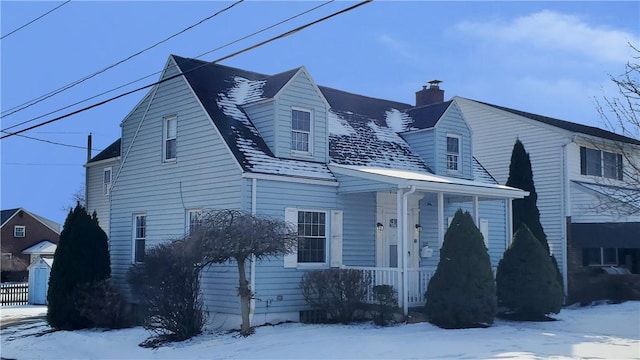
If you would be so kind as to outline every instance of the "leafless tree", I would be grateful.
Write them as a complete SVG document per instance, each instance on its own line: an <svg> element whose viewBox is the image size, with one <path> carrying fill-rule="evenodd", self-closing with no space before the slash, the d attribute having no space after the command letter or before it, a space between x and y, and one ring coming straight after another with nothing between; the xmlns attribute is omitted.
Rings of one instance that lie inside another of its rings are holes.
<svg viewBox="0 0 640 360"><path fill-rule="evenodd" d="M601 188L605 191L605 196L601 196L597 210L624 216L640 214L640 50L630 44L631 50L634 54L631 61L627 62L624 73L618 76L610 76L611 80L618 89L618 96L603 96L601 100L596 99L596 108L608 130L629 138L614 142L614 144L602 142L594 143L599 149L605 150L613 148L617 153L622 155L624 165L622 171L622 183L613 184L602 180L603 185L614 185Z"/></svg>
<svg viewBox="0 0 640 360"><path fill-rule="evenodd" d="M235 210L213 210L203 214L201 225L193 231L188 240L196 243L202 254L202 266L236 260L239 276L238 292L240 297L242 322L241 329L241 334L247 336L252 333L249 316L251 299L254 294L250 288L246 270L251 261L256 261L292 252L297 244L298 237L295 227L282 220L252 214Z"/></svg>

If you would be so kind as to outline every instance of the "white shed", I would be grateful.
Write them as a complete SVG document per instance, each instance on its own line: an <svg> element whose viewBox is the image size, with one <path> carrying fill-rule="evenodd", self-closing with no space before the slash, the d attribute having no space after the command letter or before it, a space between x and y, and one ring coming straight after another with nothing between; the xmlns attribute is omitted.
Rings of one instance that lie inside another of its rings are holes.
<svg viewBox="0 0 640 360"><path fill-rule="evenodd" d="M40 258L28 267L29 277L29 282L28 298L29 304L46 304L48 285L53 259L49 258Z"/></svg>

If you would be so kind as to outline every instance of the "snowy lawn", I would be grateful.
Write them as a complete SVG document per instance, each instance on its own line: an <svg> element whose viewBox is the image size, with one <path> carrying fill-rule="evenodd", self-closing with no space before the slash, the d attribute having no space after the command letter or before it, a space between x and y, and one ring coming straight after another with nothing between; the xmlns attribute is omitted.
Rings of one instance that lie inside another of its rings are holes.
<svg viewBox="0 0 640 360"><path fill-rule="evenodd" d="M0 354L3 358L14 359L266 359L431 359L457 358L478 359L602 358L611 359L640 359L640 302L628 302L621 304L603 304L595 306L565 308L556 317L559 321L531 323L497 320L493 327L484 329L442 330L428 323L402 324L387 328L379 328L369 323L350 325L307 325L294 323L259 327L251 337L243 338L233 334L209 332L191 340L162 347L156 350L142 348L137 345L148 337L149 333L140 327L112 331L90 330L43 333L50 329L44 321L13 326L2 330ZM9 319L27 314L43 314L43 307L1 308L3 323Z"/></svg>

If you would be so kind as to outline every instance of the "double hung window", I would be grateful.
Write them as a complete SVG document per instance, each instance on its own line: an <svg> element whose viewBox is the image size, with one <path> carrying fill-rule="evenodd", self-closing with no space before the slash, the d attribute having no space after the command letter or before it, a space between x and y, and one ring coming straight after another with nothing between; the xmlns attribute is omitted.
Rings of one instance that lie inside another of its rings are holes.
<svg viewBox="0 0 640 360"><path fill-rule="evenodd" d="M292 109L291 134L291 150L297 152L310 153L311 127L311 112L309 111L297 109Z"/></svg>
<svg viewBox="0 0 640 360"><path fill-rule="evenodd" d="M163 160L166 162L175 160L176 158L177 124L177 116L171 116L164 119L164 129Z"/></svg>
<svg viewBox="0 0 640 360"><path fill-rule="evenodd" d="M143 263L144 261L146 240L146 214L135 214L134 217L134 228L133 251L133 259L134 263Z"/></svg>
<svg viewBox="0 0 640 360"><path fill-rule="evenodd" d="M460 157L460 137L456 135L447 135L447 144L446 161L447 171L456 172L460 171L460 163L459 165Z"/></svg>

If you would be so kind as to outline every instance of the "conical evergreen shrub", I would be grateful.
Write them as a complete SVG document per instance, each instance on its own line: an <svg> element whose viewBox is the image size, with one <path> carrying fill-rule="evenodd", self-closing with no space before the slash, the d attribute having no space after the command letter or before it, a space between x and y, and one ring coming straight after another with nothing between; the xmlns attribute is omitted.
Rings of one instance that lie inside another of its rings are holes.
<svg viewBox="0 0 640 360"><path fill-rule="evenodd" d="M426 294L426 313L432 323L443 328L466 328L492 325L496 312L496 290L489 256L481 234L469 213L458 209L445 235L443 246L440 252L440 259L437 269L428 286Z"/></svg>
<svg viewBox="0 0 640 360"><path fill-rule="evenodd" d="M49 283L47 298L48 306L47 319L51 327L59 329L79 329L91 326L91 322L80 314L77 304L79 286L101 281L110 278L110 264L107 235L99 226L95 212L91 217L86 211L84 207L79 204L67 215L54 257Z"/></svg>
<svg viewBox="0 0 640 360"><path fill-rule="evenodd" d="M521 320L542 320L546 318L547 314L560 312L564 295L561 285L556 278L556 269L548 252L534 236L525 224L522 224L515 234L511 246L506 250L502 259L499 263L496 276L498 303L501 307L505 307L512 316Z"/></svg>
<svg viewBox="0 0 640 360"><path fill-rule="evenodd" d="M513 211L513 229L518 229L522 224L526 224L533 235L543 246L549 255L551 253L546 236L540 220L540 213L537 204L537 194L533 178L533 173L529 154L526 151L523 143L517 138L513 148L509 168L509 176L506 185L528 191L530 194L522 199L515 199L512 201ZM552 254L552 259L556 272L556 278L562 288L563 284L562 276L556 259Z"/></svg>

